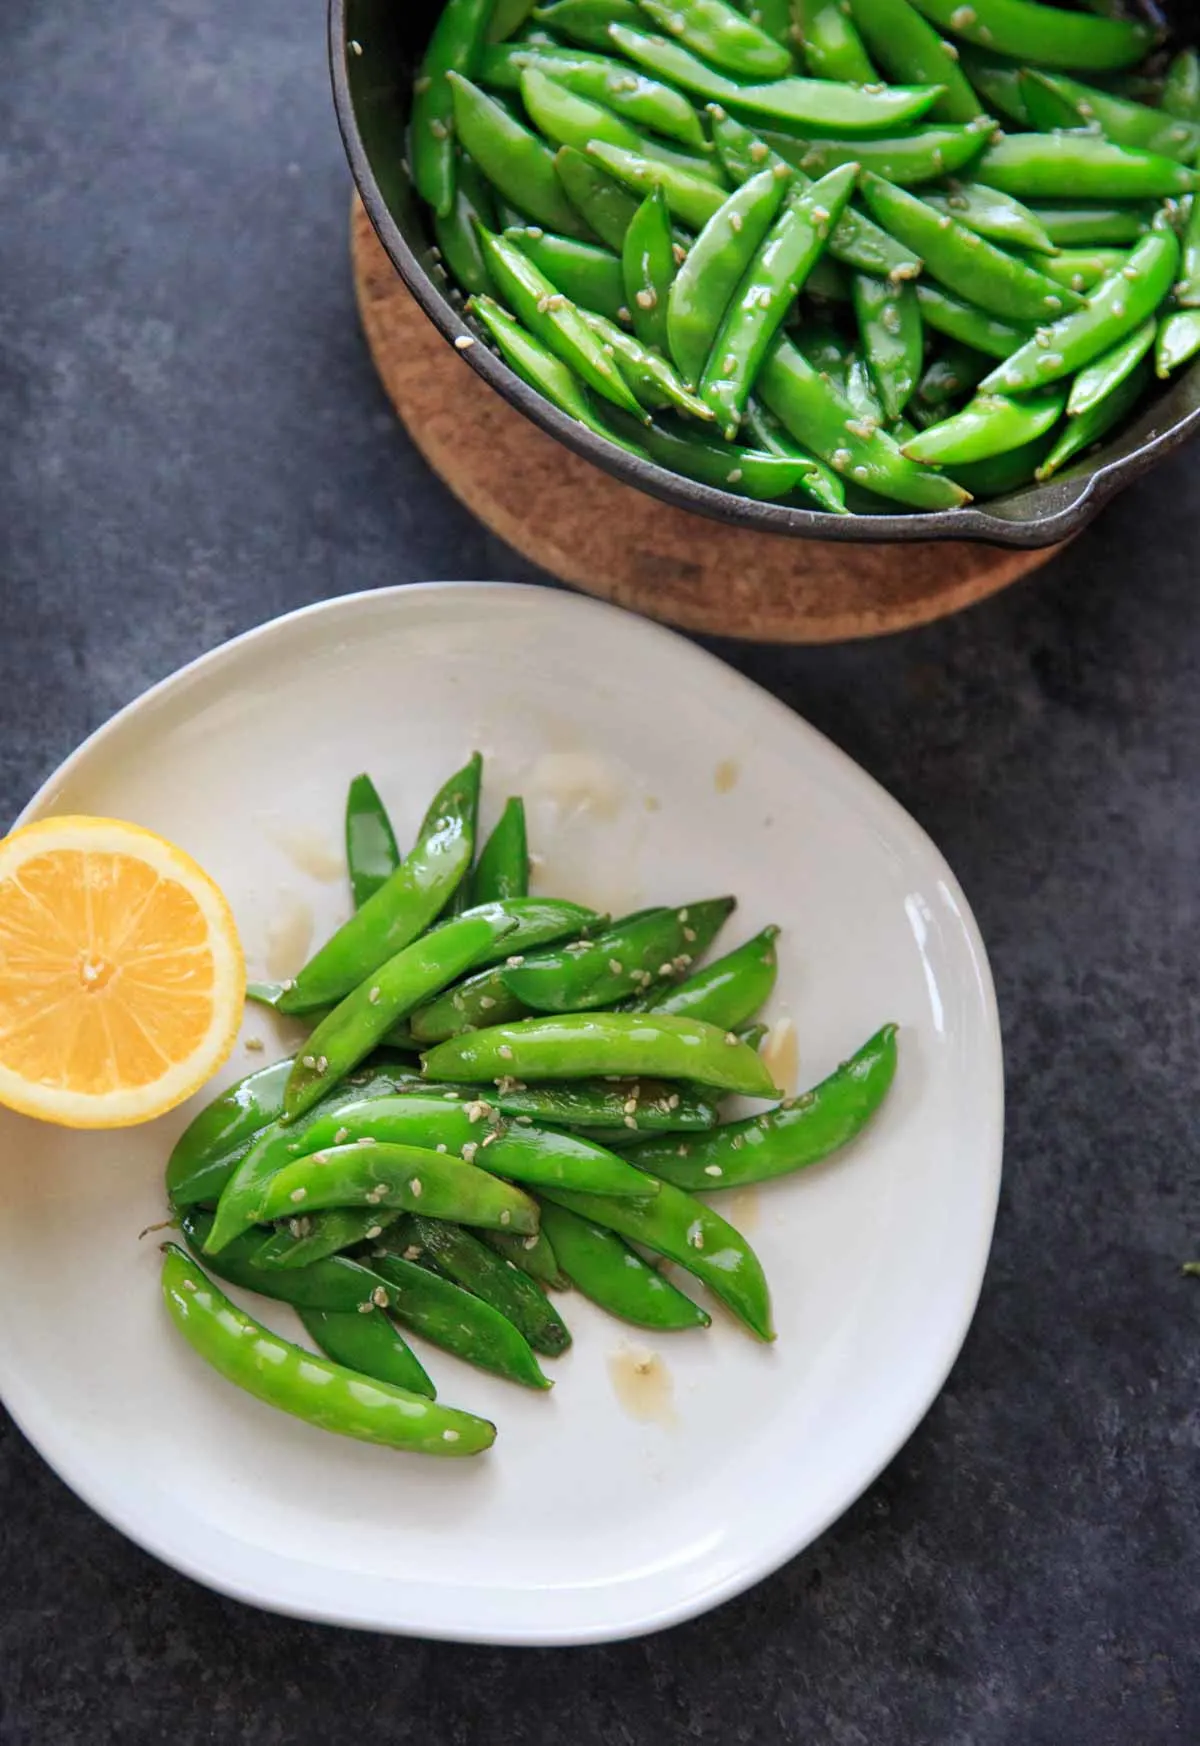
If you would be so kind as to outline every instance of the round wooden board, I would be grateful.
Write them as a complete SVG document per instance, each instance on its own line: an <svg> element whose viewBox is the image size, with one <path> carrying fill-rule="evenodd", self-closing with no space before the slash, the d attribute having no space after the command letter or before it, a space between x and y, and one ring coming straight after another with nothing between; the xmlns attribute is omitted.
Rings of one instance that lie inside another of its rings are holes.
<svg viewBox="0 0 1200 1746"><path fill-rule="evenodd" d="M352 260L360 314L374 363L394 407L426 460L470 511L523 556L574 586L639 612L702 633L784 643L820 643L874 636L929 622L981 600L1046 562L1058 548L1018 551L972 543L854 544L801 540L726 525L676 508L619 482L557 442L508 404L457 355L411 297L380 244L358 199L352 213Z"/></svg>

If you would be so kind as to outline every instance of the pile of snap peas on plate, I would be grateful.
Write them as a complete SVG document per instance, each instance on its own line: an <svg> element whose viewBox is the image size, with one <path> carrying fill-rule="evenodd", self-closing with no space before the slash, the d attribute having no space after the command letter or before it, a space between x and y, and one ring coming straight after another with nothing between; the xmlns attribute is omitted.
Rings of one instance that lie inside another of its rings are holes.
<svg viewBox="0 0 1200 1746"><path fill-rule="evenodd" d="M665 1258L692 1275L759 1339L774 1338L767 1282L749 1242L697 1193L775 1179L825 1158L860 1132L882 1103L896 1071L896 1025L885 1024L836 1072L802 1096L782 1101L757 1046L765 1033L756 1017L776 984L775 926L721 956L701 962L736 904L727 897L643 910L614 921L572 901L530 895L524 804L511 798L476 857L482 763L477 754L434 797L410 852L401 858L387 813L368 776L350 784L345 818L352 915L289 982L253 985L252 997L313 1026L297 1054L244 1077L195 1116L166 1166L167 1198L184 1242L164 1245L163 1292L171 1317L189 1343L221 1373L259 1398L326 1429L392 1447L442 1455L472 1455L493 1443L491 1422L440 1404L408 1334L494 1374L539 1390L550 1386L539 1361L563 1353L572 1337L549 1292L570 1286L623 1321L661 1332L707 1327L711 1316L658 1269ZM279 1337L230 1302L209 1275L294 1306L316 1353ZM773 1103L765 1112L722 1121L721 1100L732 1093Z"/></svg>
<svg viewBox="0 0 1200 1746"><path fill-rule="evenodd" d="M833 513L948 509L1049 478L1116 429L1154 386L1200 352L1200 200L1193 199L1200 137L1200 61L1190 47L1169 61L1150 24L1124 15L1121 0L1085 0L1086 10L1019 0L746 0L740 9L723 0L447 0L415 80L409 139L411 179L429 209L438 262L479 335L555 406L616 445L688 477L757 500L790 500Z"/></svg>

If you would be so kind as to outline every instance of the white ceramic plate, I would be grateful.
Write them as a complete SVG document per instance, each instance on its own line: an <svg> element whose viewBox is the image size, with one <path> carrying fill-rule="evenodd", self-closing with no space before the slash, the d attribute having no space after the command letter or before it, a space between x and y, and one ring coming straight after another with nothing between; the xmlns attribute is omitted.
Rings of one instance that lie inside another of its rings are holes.
<svg viewBox="0 0 1200 1746"><path fill-rule="evenodd" d="M657 1337L622 1327L573 1295L562 1303L576 1339L549 1395L532 1394L425 1350L442 1399L487 1414L501 1427L496 1448L478 1461L441 1464L344 1441L269 1410L210 1373L173 1332L159 1298L157 1241L138 1232L163 1216L162 1167L173 1140L201 1101L141 1130L86 1136L0 1115L0 1390L17 1421L70 1487L136 1542L199 1580L257 1605L339 1623L455 1639L540 1644L598 1641L659 1629L733 1596L803 1548L863 1491L927 1411L962 1343L983 1277L998 1190L1002 1135L1001 1047L989 970L973 917L944 861L912 820L836 749L761 690L672 633L598 603L543 589L453 583L400 589L327 602L267 625L202 658L127 708L69 759L24 815L85 811L134 819L179 842L206 866L233 900L253 974L286 968L347 911L339 833L346 780L368 767L406 838L441 780L476 745L486 753L486 822L510 792L527 794L541 887L615 910L732 890L741 900L728 943L774 920L784 925L774 1017L791 1014L798 1034L801 1084L815 1083L886 1019L903 1025L899 1077L879 1122L849 1152L802 1177L722 1202L758 1248L773 1288L778 1342L764 1348L719 1313L710 1332ZM658 1353L670 1399L618 1389L629 1346ZM272 1018L250 1008L243 1034L276 1044ZM239 1048L224 1077L230 1080L267 1058ZM296 1333L289 1310L257 1304L263 1319Z"/></svg>

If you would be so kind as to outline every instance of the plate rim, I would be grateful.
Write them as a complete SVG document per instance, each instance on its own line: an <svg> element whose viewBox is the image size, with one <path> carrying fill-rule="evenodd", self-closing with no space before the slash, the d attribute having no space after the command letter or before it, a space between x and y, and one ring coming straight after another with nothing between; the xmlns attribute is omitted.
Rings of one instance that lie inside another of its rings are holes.
<svg viewBox="0 0 1200 1746"><path fill-rule="evenodd" d="M981 1075L987 1101L980 1111L981 1197L970 1290L965 1291L956 1317L943 1325L927 1381L883 1440L848 1480L843 1498L812 1525L781 1537L768 1553L740 1563L707 1586L631 1615L620 1624L519 1627L429 1624L416 1616L382 1618L379 1613L264 1592L254 1582L163 1540L107 1498L98 1502L88 1476L72 1476L43 1446L36 1410L12 1406L11 1395L22 1392L0 1345L0 1399L24 1437L61 1482L114 1529L162 1563L218 1593L278 1615L347 1628L436 1640L499 1646L570 1647L622 1641L656 1633L700 1616L760 1583L814 1543L851 1508L907 1443L941 1392L962 1349L977 1309L992 1245L1002 1176L1005 1105L1002 1032L989 958L976 918L956 877L930 835L880 783L831 740L771 692L683 634L604 600L538 584L448 579L390 585L326 598L269 618L208 649L138 693L93 730L47 776L8 829L15 830L43 813L56 791L99 746L157 698L216 671L253 645L303 621L376 607L387 610L403 598L475 594L535 596L559 610L620 619L651 638L682 646L697 668L719 673L737 692L751 691L794 731L798 730L848 785L869 799L904 837L932 861L953 900L978 985L988 1061Z"/></svg>

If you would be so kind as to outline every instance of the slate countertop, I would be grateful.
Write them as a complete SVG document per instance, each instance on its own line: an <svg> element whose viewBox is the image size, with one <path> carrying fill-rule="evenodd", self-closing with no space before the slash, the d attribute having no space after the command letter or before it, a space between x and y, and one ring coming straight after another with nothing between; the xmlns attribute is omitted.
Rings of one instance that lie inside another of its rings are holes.
<svg viewBox="0 0 1200 1746"><path fill-rule="evenodd" d="M995 1246L978 1316L946 1391L892 1466L840 1523L781 1573L713 1615L642 1643L572 1652L494 1651L369 1638L261 1615L195 1587L124 1541L70 1495L8 1422L0 1430L0 1746L378 1741L555 1746L775 1746L1144 1746L1200 1740L1200 1281L1181 1277L1179 1260L1200 1253L1197 1134L1200 613L1196 603L1200 448L1192 447L1125 497L1033 582L942 626L875 644L800 652L723 644L717 652L785 699L863 764L930 830L965 884L992 954L1005 1033L1009 1104L1006 1174ZM426 469L387 409L356 328L345 248L349 184L328 99L321 0L128 0L120 6L0 8L0 812L8 819L77 741L148 684L245 627L325 595L428 577L541 579L469 519Z"/></svg>

